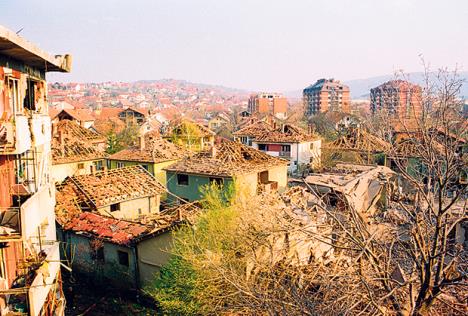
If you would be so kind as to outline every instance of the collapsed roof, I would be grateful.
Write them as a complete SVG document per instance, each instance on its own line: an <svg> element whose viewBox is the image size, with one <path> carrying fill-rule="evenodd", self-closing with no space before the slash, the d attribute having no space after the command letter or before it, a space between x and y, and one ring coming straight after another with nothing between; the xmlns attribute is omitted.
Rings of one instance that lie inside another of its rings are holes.
<svg viewBox="0 0 468 316"><path fill-rule="evenodd" d="M237 175L263 171L276 166L287 166L289 161L274 157L242 144L225 139L222 139L220 143L215 145L210 152L202 152L186 158L164 169L173 172L231 177Z"/></svg>
<svg viewBox="0 0 468 316"><path fill-rule="evenodd" d="M144 147L125 149L114 154L108 158L112 160L130 161L154 163L158 163L180 159L188 155L188 152L183 148L179 146L161 138L157 132L149 132L144 135Z"/></svg>
<svg viewBox="0 0 468 316"><path fill-rule="evenodd" d="M67 178L59 191L62 191L64 187L71 186L75 186L74 190L69 190L70 193L75 192L79 192L78 199L83 199L82 195L84 195L89 203L95 207L98 208L125 201L140 198L159 195L165 192L165 188L150 174L140 165L101 171L86 175L79 175Z"/></svg>
<svg viewBox="0 0 468 316"><path fill-rule="evenodd" d="M84 161L103 159L108 155L100 148L96 145L100 143L105 143L106 139L99 134L91 130L85 128L76 123L75 121L64 120L54 124L51 147L52 151L52 158L53 164L59 164Z"/></svg>
<svg viewBox="0 0 468 316"><path fill-rule="evenodd" d="M386 186L391 185L393 186L396 180L396 173L387 167L383 166L378 166L362 165L339 163L333 171L310 175L303 181L316 192L320 195L324 195L333 192L338 192L344 197L348 205L352 207L357 211L361 213L366 212L373 212L373 208L376 204Z"/></svg>

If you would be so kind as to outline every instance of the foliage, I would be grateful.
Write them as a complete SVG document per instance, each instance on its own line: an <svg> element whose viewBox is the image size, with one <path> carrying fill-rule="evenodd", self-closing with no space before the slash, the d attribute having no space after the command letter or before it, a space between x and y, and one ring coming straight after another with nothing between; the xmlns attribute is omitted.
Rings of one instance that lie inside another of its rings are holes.
<svg viewBox="0 0 468 316"><path fill-rule="evenodd" d="M108 154L112 154L129 147L134 146L138 143L139 131L139 126L135 124L132 124L123 129L121 132L117 133L113 130L109 131L107 135L107 147L106 151Z"/></svg>

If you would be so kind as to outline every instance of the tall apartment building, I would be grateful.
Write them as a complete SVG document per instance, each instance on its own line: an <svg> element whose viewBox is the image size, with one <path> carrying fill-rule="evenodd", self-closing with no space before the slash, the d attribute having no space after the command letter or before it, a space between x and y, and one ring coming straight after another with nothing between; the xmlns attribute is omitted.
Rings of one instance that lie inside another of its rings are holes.
<svg viewBox="0 0 468 316"><path fill-rule="evenodd" d="M349 87L334 79L320 79L314 84L309 86L303 90L303 97L306 115L308 116L329 111L333 111L349 113L350 111L350 92Z"/></svg>
<svg viewBox="0 0 468 316"><path fill-rule="evenodd" d="M371 103L370 107L373 114L380 110L384 109L388 111L398 123L412 123L416 118L420 117L422 108L422 90L420 86L403 80L392 80L370 90L370 99Z"/></svg>
<svg viewBox="0 0 468 316"><path fill-rule="evenodd" d="M268 113L273 115L279 118L285 118L287 110L287 99L283 95L275 93L258 93L250 96L248 103L248 110L251 114L264 113Z"/></svg>
<svg viewBox="0 0 468 316"><path fill-rule="evenodd" d="M56 239L55 214L55 188L50 174L51 162L51 122L48 114L46 73L52 71L69 72L71 64L71 56L52 56L10 30L0 26L0 311L2 315L64 315L65 301L61 285L59 244Z"/></svg>

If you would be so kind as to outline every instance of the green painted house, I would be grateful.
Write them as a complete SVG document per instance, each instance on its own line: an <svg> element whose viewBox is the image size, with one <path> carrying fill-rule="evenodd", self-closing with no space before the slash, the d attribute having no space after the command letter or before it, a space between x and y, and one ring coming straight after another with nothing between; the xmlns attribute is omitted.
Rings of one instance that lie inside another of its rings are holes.
<svg viewBox="0 0 468 316"><path fill-rule="evenodd" d="M137 148L124 149L108 157L108 165L110 169L120 168L129 166L140 165L144 167L149 172L162 184L166 186L166 173L163 169L176 162L182 158L187 156L188 152L183 148L161 138L157 132L149 132L140 138L140 146Z"/></svg>
<svg viewBox="0 0 468 316"><path fill-rule="evenodd" d="M165 168L167 175L167 188L170 192L183 199L189 201L199 200L203 198L203 188L212 183L223 185L224 188L228 188L230 184L235 183L235 190L241 194L251 196L263 191L279 190L283 191L287 185L287 173L288 161L267 154L239 143L224 139L219 143L212 147L209 152L201 152L181 160Z"/></svg>

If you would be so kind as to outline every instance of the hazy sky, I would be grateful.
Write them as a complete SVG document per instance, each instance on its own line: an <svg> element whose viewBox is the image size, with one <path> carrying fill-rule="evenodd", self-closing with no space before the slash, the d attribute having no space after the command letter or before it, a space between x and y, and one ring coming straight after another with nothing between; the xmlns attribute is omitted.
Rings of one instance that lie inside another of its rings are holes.
<svg viewBox="0 0 468 316"><path fill-rule="evenodd" d="M71 74L50 75L48 80L71 81L132 81L142 79L173 78L254 90L273 90L284 91L301 89L321 77L332 77L345 80L388 74L400 69L410 72L422 70L419 57L421 53L434 67L459 65L464 71L468 70L468 0L247 0L92 0L30 1L0 0L0 24L16 31L23 28L21 35L36 43L42 48L54 54L69 53L73 54L73 70Z"/></svg>

